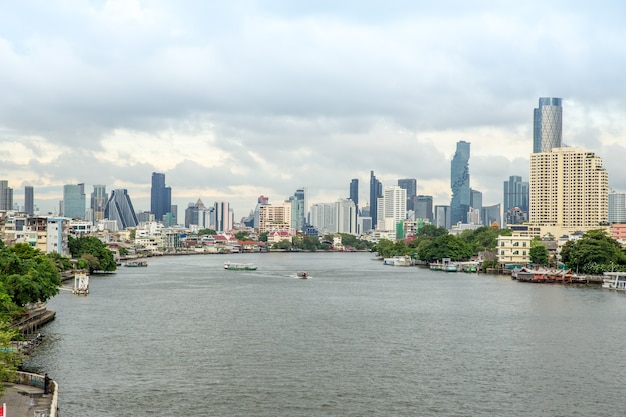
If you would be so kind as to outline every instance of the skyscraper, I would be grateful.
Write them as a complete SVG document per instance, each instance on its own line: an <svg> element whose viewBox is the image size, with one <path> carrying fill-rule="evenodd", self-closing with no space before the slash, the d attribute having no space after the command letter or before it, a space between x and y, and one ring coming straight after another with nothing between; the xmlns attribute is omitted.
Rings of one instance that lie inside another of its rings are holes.
<svg viewBox="0 0 626 417"><path fill-rule="evenodd" d="M72 184L64 185L63 190L63 216L72 219L77 219L75 218L83 219L85 218L86 204L86 197L84 189L84 182L79 184Z"/></svg>
<svg viewBox="0 0 626 417"><path fill-rule="evenodd" d="M355 178L351 180L350 187L350 192L349 197L354 203L356 207L356 208L358 214L359 208L359 200L358 196L359 192L359 180Z"/></svg>
<svg viewBox="0 0 626 417"><path fill-rule="evenodd" d="M406 219L406 190L398 186L386 186L384 189L383 196L378 199L378 221L377 230L395 231L397 223Z"/></svg>
<svg viewBox="0 0 626 417"><path fill-rule="evenodd" d="M104 219L104 214L106 206L108 200L108 196L105 185L93 185L93 191L91 194L91 202L90 206L92 210L93 214L93 219L94 223L100 220Z"/></svg>
<svg viewBox="0 0 626 417"><path fill-rule="evenodd" d="M602 159L591 152L578 148L555 148L550 152L532 153L530 159L529 222L542 227L542 233L551 233L555 236L580 231L585 231L608 224L608 174L604 168Z"/></svg>
<svg viewBox="0 0 626 417"><path fill-rule="evenodd" d="M31 216L34 215L34 188L31 186L25 186L24 190L25 196L25 200L24 209L25 213Z"/></svg>
<svg viewBox="0 0 626 417"><path fill-rule="evenodd" d="M0 180L0 211L6 211L13 210L13 189L8 186L8 181L4 180Z"/></svg>
<svg viewBox="0 0 626 417"><path fill-rule="evenodd" d="M626 194L622 193L610 192L608 195L608 219L611 224L616 223L626 223Z"/></svg>
<svg viewBox="0 0 626 417"><path fill-rule="evenodd" d="M433 219L433 196L419 195L416 197L414 210L416 219L429 219L432 223Z"/></svg>
<svg viewBox="0 0 626 417"><path fill-rule="evenodd" d="M562 145L562 98L543 97L539 99L539 107L534 109L533 151L533 153L544 152L549 152L554 148L560 148Z"/></svg>
<svg viewBox="0 0 626 417"><path fill-rule="evenodd" d="M228 232L232 230L233 226L232 211L230 210L230 206L228 202L221 201L214 203L215 229L215 231L220 232Z"/></svg>
<svg viewBox="0 0 626 417"><path fill-rule="evenodd" d="M529 197L529 187L528 182L522 181L522 176L510 176L508 181L504 181L503 188L503 206L504 214L508 224L515 224L520 223L528 219Z"/></svg>
<svg viewBox="0 0 626 417"><path fill-rule="evenodd" d="M138 220L131 200L126 189L114 189L111 193L105 209L105 218L111 220L115 220L117 223L118 230L123 230L129 227L134 227L138 225Z"/></svg>
<svg viewBox="0 0 626 417"><path fill-rule="evenodd" d="M306 188L302 187L295 191L294 196L290 199L292 202L292 216L291 214L292 227L297 231L302 231L307 223L308 213L307 201Z"/></svg>
<svg viewBox="0 0 626 417"><path fill-rule="evenodd" d="M470 142L459 141L453 158L451 162L451 185L452 197L450 207L450 216L451 224L454 225L460 222L465 224L471 201L469 168L470 146Z"/></svg>
<svg viewBox="0 0 626 417"><path fill-rule="evenodd" d="M378 205L378 197L382 195L382 184L375 176L373 171L371 171L370 180L370 202L369 200L370 208L370 215L372 219L372 227L377 227L378 217L377 209Z"/></svg>
<svg viewBox="0 0 626 417"><path fill-rule="evenodd" d="M400 187L406 190L407 199L406 203L406 207L407 211L410 210L416 210L414 205L416 196L417 189L416 180L415 178L408 178L406 179L398 179L397 184Z"/></svg>
<svg viewBox="0 0 626 417"><path fill-rule="evenodd" d="M161 173L153 172L152 175L151 198L151 211L154 215L157 222L162 222L164 214L171 212L171 188L165 186L165 174Z"/></svg>

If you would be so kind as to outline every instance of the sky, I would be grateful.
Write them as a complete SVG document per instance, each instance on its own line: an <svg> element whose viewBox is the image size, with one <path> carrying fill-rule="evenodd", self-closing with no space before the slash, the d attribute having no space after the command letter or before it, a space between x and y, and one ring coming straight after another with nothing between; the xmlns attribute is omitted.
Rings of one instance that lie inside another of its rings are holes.
<svg viewBox="0 0 626 417"><path fill-rule="evenodd" d="M84 183L89 196L95 184L105 184L109 190L126 187L137 211L150 210L150 184L152 172L164 172L180 217L189 203L200 199L207 205L228 200L237 220L249 214L261 194L279 204L301 187L306 187L309 203L330 202L349 197L349 181L358 177L360 207L368 204L370 170L385 185L396 185L399 178L417 178L418 194L432 195L435 204L450 204L450 163L458 141L471 142L470 187L483 192L483 205L502 203L503 182L515 174L528 181L529 156L532 151L532 119L539 97L563 97L563 143L593 151L604 160L612 190L626 192L626 8L622 1L437 1L261 1L247 0L222 2L138 0L72 1L4 1L0 10L0 175L14 190L14 201L23 206L23 186L34 186L36 205L44 212L57 210L64 184Z"/></svg>

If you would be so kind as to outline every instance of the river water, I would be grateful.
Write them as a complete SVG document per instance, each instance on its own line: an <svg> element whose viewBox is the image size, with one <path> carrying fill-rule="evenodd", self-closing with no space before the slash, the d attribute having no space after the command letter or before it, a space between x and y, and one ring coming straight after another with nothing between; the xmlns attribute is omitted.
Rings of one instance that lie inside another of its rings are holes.
<svg viewBox="0 0 626 417"><path fill-rule="evenodd" d="M185 256L150 258L148 268L120 268L115 274L91 277L89 296L78 297L65 290L49 302L49 308L57 312L56 320L42 329L46 340L25 363L30 370L49 373L60 385L60 416L592 416L618 416L626 413L626 295L596 288L518 283L505 276L437 272L415 267L404 268L385 266L368 253L271 253L267 254ZM223 264L227 260L257 263L258 271L224 271ZM308 270L311 279L296 279L297 270Z"/></svg>

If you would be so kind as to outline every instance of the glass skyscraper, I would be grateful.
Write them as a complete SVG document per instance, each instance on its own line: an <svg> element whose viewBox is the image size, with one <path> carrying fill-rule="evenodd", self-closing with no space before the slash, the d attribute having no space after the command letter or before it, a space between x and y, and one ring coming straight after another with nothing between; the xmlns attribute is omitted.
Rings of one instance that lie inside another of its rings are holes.
<svg viewBox="0 0 626 417"><path fill-rule="evenodd" d="M25 200L24 209L25 213L32 216L34 213L34 190L33 186L25 186L24 190L25 196Z"/></svg>
<svg viewBox="0 0 626 417"><path fill-rule="evenodd" d="M151 211L154 215L157 222L162 222L164 214L171 212L171 188L165 186L165 174L161 173L153 172L152 175L151 200Z"/></svg>
<svg viewBox="0 0 626 417"><path fill-rule="evenodd" d="M359 202L358 196L359 190L359 180L357 179L352 179L350 185L350 198L354 203L356 207L357 212L358 214L359 206L358 208Z"/></svg>
<svg viewBox="0 0 626 417"><path fill-rule="evenodd" d="M451 162L451 185L452 197L450 205L450 220L452 225L456 225L459 222L466 223L471 201L469 166L470 148L470 142L459 141L453 158Z"/></svg>
<svg viewBox="0 0 626 417"><path fill-rule="evenodd" d="M539 99L539 107L534 109L533 151L533 153L544 152L549 152L554 148L558 148L562 146L562 98L543 97Z"/></svg>
<svg viewBox="0 0 626 417"><path fill-rule="evenodd" d="M114 189L111 193L105 209L105 218L111 220L115 220L117 223L118 230L123 230L129 227L134 227L138 225L138 220L131 200L126 189Z"/></svg>
<svg viewBox="0 0 626 417"><path fill-rule="evenodd" d="M94 222L104 219L104 214L106 206L108 200L108 196L105 185L93 185L93 191L91 194L91 207L93 214L93 218Z"/></svg>
<svg viewBox="0 0 626 417"><path fill-rule="evenodd" d="M383 191L382 187L382 183L378 180L374 174L374 171L371 171L370 178L370 200L369 205L370 215L372 219L372 227L376 227L378 219L377 211L378 203L378 197L382 196Z"/></svg>
<svg viewBox="0 0 626 417"><path fill-rule="evenodd" d="M84 219L86 210L86 196L84 190L84 183L79 184L75 184L64 185L63 190L63 216L68 218L75 219L75 218Z"/></svg>

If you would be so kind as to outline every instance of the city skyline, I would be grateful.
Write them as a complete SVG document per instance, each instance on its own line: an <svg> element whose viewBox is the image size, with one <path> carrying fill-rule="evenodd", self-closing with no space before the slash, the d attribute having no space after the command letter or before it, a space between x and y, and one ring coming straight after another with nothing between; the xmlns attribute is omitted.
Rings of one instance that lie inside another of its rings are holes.
<svg viewBox="0 0 626 417"><path fill-rule="evenodd" d="M431 195L436 206L450 203L449 168L457 141L472 143L470 167L473 188L482 192L485 207L502 201L502 182L512 176L527 178L533 143L533 110L542 96L563 98L563 144L588 149L603 158L612 189L626 191L626 166L620 162L626 151L626 97L622 80L626 59L617 53L626 39L622 28L626 10L619 2L605 2L601 8L581 3L470 4L446 0L435 5L399 1L359 4L271 2L232 2L222 4L121 1L54 3L36 3L28 1L6 4L0 17L0 58L2 65L0 108L1 175L15 192L14 201L24 204L24 186L33 186L35 203L43 213L56 210L66 184L106 185L107 190L128 189L137 210L150 211L150 172L164 173L172 190L172 204L182 208L200 198L207 202L228 201L237 219L247 215L260 195L269 196L271 202L281 201L305 184L310 205L349 197L348 182L359 179L359 206L364 207L369 199L369 174L371 170L384 187L404 178L417 178L417 195Z"/></svg>

